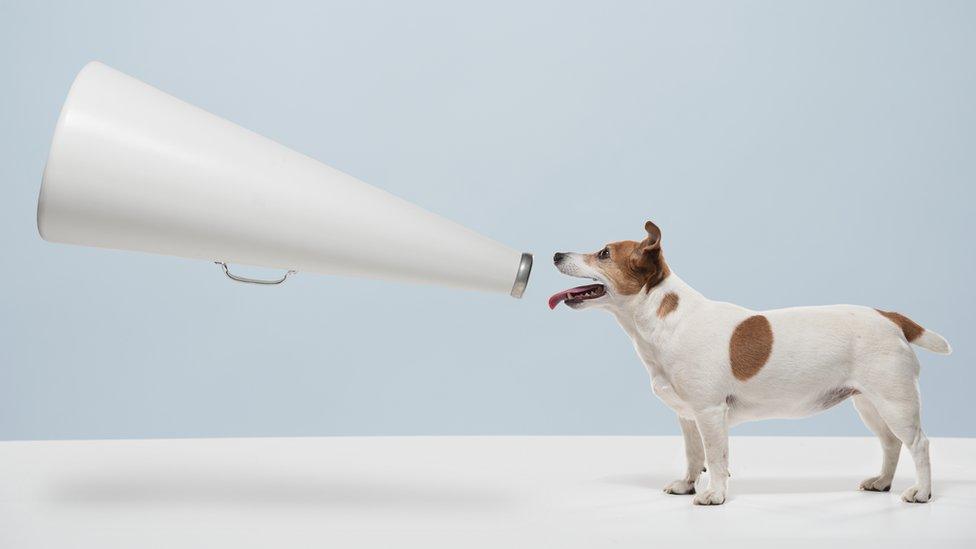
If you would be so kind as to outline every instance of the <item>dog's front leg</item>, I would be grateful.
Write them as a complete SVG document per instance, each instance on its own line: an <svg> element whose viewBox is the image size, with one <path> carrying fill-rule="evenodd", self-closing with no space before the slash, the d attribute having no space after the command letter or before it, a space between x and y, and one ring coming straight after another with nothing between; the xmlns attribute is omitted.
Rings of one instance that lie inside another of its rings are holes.
<svg viewBox="0 0 976 549"><path fill-rule="evenodd" d="M694 420L678 416L679 422L683 433L687 466L686 474L684 478L673 481L664 488L665 493L678 495L695 494L695 484L702 471L705 460L705 454L701 436Z"/></svg>
<svg viewBox="0 0 976 549"><path fill-rule="evenodd" d="M706 490L696 495L693 502L698 505L719 505L725 502L729 475L728 470L728 427L726 414L727 410L725 404L696 411L694 415L697 426L700 431L709 472L709 482Z"/></svg>

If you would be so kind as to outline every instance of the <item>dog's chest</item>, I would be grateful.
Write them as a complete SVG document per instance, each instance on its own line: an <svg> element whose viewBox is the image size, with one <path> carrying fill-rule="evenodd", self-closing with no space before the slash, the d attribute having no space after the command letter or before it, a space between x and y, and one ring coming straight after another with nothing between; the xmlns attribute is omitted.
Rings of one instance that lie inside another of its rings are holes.
<svg viewBox="0 0 976 549"><path fill-rule="evenodd" d="M635 334L631 336L633 346L637 355L651 376L660 375L664 372L664 365L662 362L662 356L660 350L646 343L638 336Z"/></svg>
<svg viewBox="0 0 976 549"><path fill-rule="evenodd" d="M666 374L670 369L670 362L674 361L675 350L674 331L673 326L666 326L661 323L650 329L635 324L634 330L627 330L636 353L652 377Z"/></svg>
<svg viewBox="0 0 976 549"><path fill-rule="evenodd" d="M647 370L651 380L652 390L656 396L670 408L680 415L690 417L691 409L680 396L682 392L674 386L665 361L666 354L661 348L649 345L635 337L633 342L635 350Z"/></svg>
<svg viewBox="0 0 976 549"><path fill-rule="evenodd" d="M672 370L676 359L676 353L681 349L676 349L677 341L675 334L676 323L656 321L635 315L635 323L629 326L621 324L630 337L634 348L639 358L644 365L651 379L652 390L656 396L670 408L680 415L690 417L691 409L682 397L683 392L680 387L676 387Z"/></svg>

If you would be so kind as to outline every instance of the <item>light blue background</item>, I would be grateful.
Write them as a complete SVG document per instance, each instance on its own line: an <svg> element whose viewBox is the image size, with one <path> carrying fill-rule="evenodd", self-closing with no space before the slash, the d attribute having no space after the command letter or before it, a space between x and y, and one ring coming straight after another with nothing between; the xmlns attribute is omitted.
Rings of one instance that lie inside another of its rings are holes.
<svg viewBox="0 0 976 549"><path fill-rule="evenodd" d="M606 241L640 237L647 217L663 227L665 251L674 271L707 296L756 308L850 302L898 310L945 335L956 349L950 358L920 352L924 423L930 435L976 436L971 397L976 380L973 222L976 175L976 2L585 2L52 2L0 0L0 439L131 437L429 434L678 434L673 415L650 394L647 376L623 333L606 313L546 310L547 295L574 282L557 274L548 260L554 250L595 250ZM537 254L535 273L524 298L302 274L278 289L233 285L207 262L45 243L35 231L35 207L40 178L59 107L77 70L96 59L510 245ZM760 422L735 429L739 434L867 435L849 403L810 420Z"/></svg>

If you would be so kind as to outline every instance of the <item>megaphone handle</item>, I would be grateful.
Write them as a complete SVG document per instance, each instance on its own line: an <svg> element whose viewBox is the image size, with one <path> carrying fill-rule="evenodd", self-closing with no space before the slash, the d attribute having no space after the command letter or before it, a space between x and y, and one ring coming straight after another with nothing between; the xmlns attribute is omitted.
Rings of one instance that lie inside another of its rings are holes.
<svg viewBox="0 0 976 549"><path fill-rule="evenodd" d="M231 280L242 283L264 285L277 285L285 282L290 275L296 274L297 271L293 270L288 270L281 278L272 280L256 279L244 277L231 273L227 264L221 261L215 261L214 263L221 266L225 275Z"/></svg>

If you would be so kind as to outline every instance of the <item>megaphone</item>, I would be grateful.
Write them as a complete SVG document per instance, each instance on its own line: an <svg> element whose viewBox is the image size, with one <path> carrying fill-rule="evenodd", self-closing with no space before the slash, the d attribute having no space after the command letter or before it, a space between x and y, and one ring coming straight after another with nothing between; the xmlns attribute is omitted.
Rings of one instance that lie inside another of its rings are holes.
<svg viewBox="0 0 976 549"><path fill-rule="evenodd" d="M37 223L40 236L49 241L204 259L219 263L227 276L241 282L279 284L295 271L370 277L523 295L531 270L533 256L515 250L185 102L98 62L86 64L73 82L57 123L38 199ZM288 270L279 280L256 280L231 273L228 262Z"/></svg>

